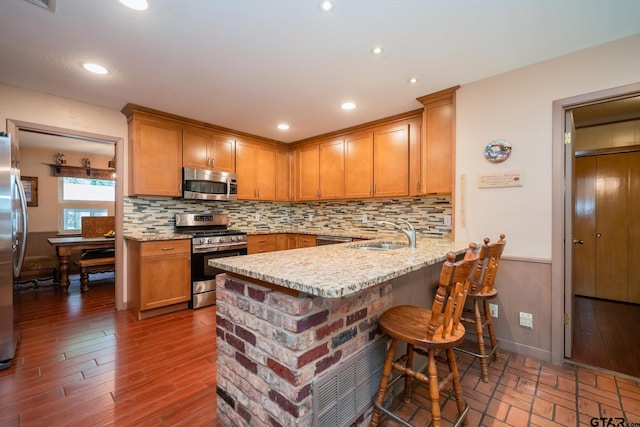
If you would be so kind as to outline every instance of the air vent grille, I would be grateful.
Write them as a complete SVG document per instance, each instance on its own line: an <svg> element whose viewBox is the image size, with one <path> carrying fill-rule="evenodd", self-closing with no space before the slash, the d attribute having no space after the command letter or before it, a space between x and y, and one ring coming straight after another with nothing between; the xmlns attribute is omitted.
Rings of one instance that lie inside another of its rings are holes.
<svg viewBox="0 0 640 427"><path fill-rule="evenodd" d="M386 339L378 339L378 340L355 354L341 364L332 372L319 378L314 384L314 425L321 427L349 426L371 406L373 397L377 391L383 366L386 350Z"/></svg>
<svg viewBox="0 0 640 427"><path fill-rule="evenodd" d="M30 3L39 6L48 10L52 12L55 12L56 2L56 0L24 0Z"/></svg>

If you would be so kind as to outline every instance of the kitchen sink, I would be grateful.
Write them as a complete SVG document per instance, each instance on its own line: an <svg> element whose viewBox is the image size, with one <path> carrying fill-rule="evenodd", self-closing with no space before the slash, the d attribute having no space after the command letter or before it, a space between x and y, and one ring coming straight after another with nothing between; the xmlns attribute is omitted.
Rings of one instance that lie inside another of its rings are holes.
<svg viewBox="0 0 640 427"><path fill-rule="evenodd" d="M350 248L362 250L390 250L409 247L406 243L396 242L376 241L372 241L374 242L359 243L355 245L349 246Z"/></svg>

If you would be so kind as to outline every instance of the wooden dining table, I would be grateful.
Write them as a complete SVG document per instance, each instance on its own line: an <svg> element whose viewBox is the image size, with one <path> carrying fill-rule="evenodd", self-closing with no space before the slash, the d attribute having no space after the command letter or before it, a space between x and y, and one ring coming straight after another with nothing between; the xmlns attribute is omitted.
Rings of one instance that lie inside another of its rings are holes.
<svg viewBox="0 0 640 427"><path fill-rule="evenodd" d="M68 293L68 288L70 283L69 278L69 273L70 257L74 250L110 249L115 248L115 239L106 237L85 237L75 236L73 237L56 237L48 238L48 243L55 247L58 259L59 273L59 283L65 293Z"/></svg>

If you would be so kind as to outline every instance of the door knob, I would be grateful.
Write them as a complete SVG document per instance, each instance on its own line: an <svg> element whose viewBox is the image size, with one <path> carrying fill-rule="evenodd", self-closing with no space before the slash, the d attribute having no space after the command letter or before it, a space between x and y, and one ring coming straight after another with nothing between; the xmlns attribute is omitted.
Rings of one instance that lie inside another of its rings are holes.
<svg viewBox="0 0 640 427"><path fill-rule="evenodd" d="M578 239L574 238L573 239L573 244L584 244L583 240Z"/></svg>

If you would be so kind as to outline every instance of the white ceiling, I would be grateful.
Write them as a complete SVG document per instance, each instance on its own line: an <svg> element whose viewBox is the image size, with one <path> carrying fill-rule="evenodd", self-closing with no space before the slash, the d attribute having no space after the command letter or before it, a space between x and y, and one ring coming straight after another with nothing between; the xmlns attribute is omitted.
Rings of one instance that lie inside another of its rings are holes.
<svg viewBox="0 0 640 427"><path fill-rule="evenodd" d="M415 98L446 88L477 80L640 32L640 0L336 0L332 13L321 13L318 0L149 0L150 6L146 12L131 11L116 0L57 0L55 14L24 0L1 0L0 5L0 82L66 97L120 110L128 102L286 142L291 142L422 107ZM100 62L112 72L106 76L89 75L80 67L84 61ZM339 108L346 99L356 102L359 108L346 112ZM380 58L369 52L377 44L385 49ZM287 132L275 128L281 120L292 125ZM406 83L412 75L421 79L416 86Z"/></svg>

